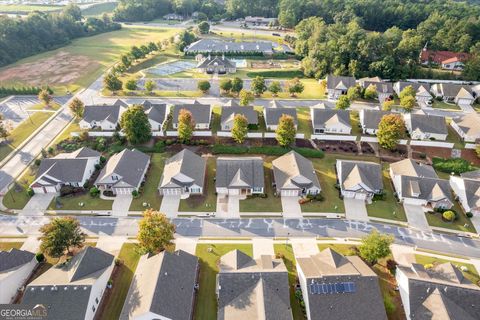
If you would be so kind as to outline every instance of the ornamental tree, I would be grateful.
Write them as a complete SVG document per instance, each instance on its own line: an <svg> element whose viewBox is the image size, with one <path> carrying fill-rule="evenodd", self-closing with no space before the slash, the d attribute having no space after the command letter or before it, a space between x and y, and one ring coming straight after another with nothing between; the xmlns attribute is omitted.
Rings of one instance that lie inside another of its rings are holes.
<svg viewBox="0 0 480 320"><path fill-rule="evenodd" d="M398 114L389 114L383 116L379 124L377 134L378 141L380 146L386 149L393 150L397 145L399 140L404 136L406 129L404 121L402 117Z"/></svg>
<svg viewBox="0 0 480 320"><path fill-rule="evenodd" d="M143 213L143 217L139 222L139 230L137 235L137 239L139 242L139 247L143 253L149 253L154 254L163 251L168 244L170 244L174 237L175 229L175 225L169 221L165 214L159 212L152 209L148 209Z"/></svg>
<svg viewBox="0 0 480 320"><path fill-rule="evenodd" d="M375 228L368 236L362 238L361 243L359 247L359 253L361 257L372 265L376 264L379 260L386 257L391 254L390 245L393 243L394 239L393 235L379 233Z"/></svg>
<svg viewBox="0 0 480 320"><path fill-rule="evenodd" d="M193 132L195 128L195 121L191 112L186 109L182 109L179 111L178 120L178 136L180 140L184 143L186 143L190 141L192 136L193 136Z"/></svg>
<svg viewBox="0 0 480 320"><path fill-rule="evenodd" d="M407 96L402 97L400 100L400 105L405 111L406 112L411 112L413 109L416 103L415 97L407 95Z"/></svg>
<svg viewBox="0 0 480 320"><path fill-rule="evenodd" d="M58 258L66 254L70 254L72 249L82 247L85 241L86 234L80 230L80 222L76 219L72 217L59 217L52 220L47 224L43 225L40 229L41 235L39 238L41 251L52 257Z"/></svg>
<svg viewBox="0 0 480 320"><path fill-rule="evenodd" d="M209 81L205 80L203 80L198 82L197 87L203 93L207 93L210 89L211 86Z"/></svg>
<svg viewBox="0 0 480 320"><path fill-rule="evenodd" d="M336 104L335 108L337 109L344 110L348 109L350 106L350 101L348 97L344 95L341 95L338 99L336 103Z"/></svg>
<svg viewBox="0 0 480 320"><path fill-rule="evenodd" d="M273 94L271 95L275 97L279 94L278 93L282 91L282 89L281 85L279 81L273 81L268 87L268 91L269 91Z"/></svg>
<svg viewBox="0 0 480 320"><path fill-rule="evenodd" d="M238 143L243 143L248 133L248 121L246 117L244 115L240 114L236 114L233 121L233 125L231 130L232 138Z"/></svg>
<svg viewBox="0 0 480 320"><path fill-rule="evenodd" d="M258 76L254 78L251 83L251 89L255 96L259 96L264 93L267 89L264 77Z"/></svg>
<svg viewBox="0 0 480 320"><path fill-rule="evenodd" d="M234 77L232 81L232 85L231 92L236 94L238 95L243 88L243 81L242 79L238 77Z"/></svg>
<svg viewBox="0 0 480 320"><path fill-rule="evenodd" d="M296 131L295 124L293 117L289 115L284 114L280 117L276 132L276 139L279 144L284 147L290 146L295 140Z"/></svg>
<svg viewBox="0 0 480 320"><path fill-rule="evenodd" d="M84 105L82 101L78 98L76 97L70 102L69 107L69 109L72 115L78 118L82 118L83 117L84 109Z"/></svg>
<svg viewBox="0 0 480 320"><path fill-rule="evenodd" d="M243 89L240 91L239 98L240 98L239 103L242 106L246 106L253 102L255 98L254 97L253 93L250 91L248 91Z"/></svg>
<svg viewBox="0 0 480 320"><path fill-rule="evenodd" d="M149 123L148 117L144 111L144 108L140 105L133 105L123 112L120 120L120 124L127 139L131 144L135 144L144 143L150 140L152 135L150 121Z"/></svg>

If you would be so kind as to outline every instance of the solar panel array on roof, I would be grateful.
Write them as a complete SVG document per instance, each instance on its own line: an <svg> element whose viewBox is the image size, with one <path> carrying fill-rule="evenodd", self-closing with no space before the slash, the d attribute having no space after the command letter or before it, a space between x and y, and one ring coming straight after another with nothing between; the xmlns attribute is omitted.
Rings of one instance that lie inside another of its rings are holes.
<svg viewBox="0 0 480 320"><path fill-rule="evenodd" d="M340 282L338 283L313 283L309 284L309 290L310 294L325 294L346 293L353 293L356 291L356 287L354 282Z"/></svg>

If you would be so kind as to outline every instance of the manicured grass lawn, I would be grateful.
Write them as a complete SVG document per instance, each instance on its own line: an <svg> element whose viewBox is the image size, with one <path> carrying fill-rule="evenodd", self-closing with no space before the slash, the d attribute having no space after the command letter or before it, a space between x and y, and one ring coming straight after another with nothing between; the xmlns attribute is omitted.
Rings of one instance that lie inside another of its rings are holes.
<svg viewBox="0 0 480 320"><path fill-rule="evenodd" d="M114 2L108 2L104 3L100 3L94 4L89 7L82 10L82 15L87 16L96 16L101 15L104 13L111 13L117 7L118 3Z"/></svg>
<svg viewBox="0 0 480 320"><path fill-rule="evenodd" d="M461 108L455 104L446 103L442 101L438 101L434 100L432 104L432 108L441 109L457 110L461 110Z"/></svg>
<svg viewBox="0 0 480 320"><path fill-rule="evenodd" d="M196 249L196 254L200 260L199 287L195 308L195 319L204 320L213 320L217 319L217 302L215 290L216 282L216 276L219 270L218 267L218 262L223 255L233 250L237 249L253 257L253 247L249 244L197 244ZM212 247L212 252L208 252L208 248Z"/></svg>
<svg viewBox="0 0 480 320"><path fill-rule="evenodd" d="M207 160L207 165L206 184L204 190L204 195L200 196L190 196L189 198L180 200L179 208L178 210L182 212L216 212L216 204L215 183L214 179L216 174L216 161L215 157L209 157Z"/></svg>
<svg viewBox="0 0 480 320"><path fill-rule="evenodd" d="M8 136L9 143L3 142L0 145L0 161L7 157L10 152L12 151L28 138L36 129L44 123L51 117L53 113L39 112L35 112L31 114L30 119L26 119L19 125L15 129L11 131L9 138Z"/></svg>
<svg viewBox="0 0 480 320"><path fill-rule="evenodd" d="M453 128L448 124L447 126L448 130L447 142L454 143L454 148L460 149L464 148L465 143L464 142Z"/></svg>
<svg viewBox="0 0 480 320"><path fill-rule="evenodd" d="M62 197L64 198L58 197L53 199L49 206L47 210L111 210L112 208L113 201L100 199L101 198L92 198L89 193L78 196L70 197ZM58 199L62 206L61 208L56 208L56 199ZM78 204L82 203L85 205L81 206Z"/></svg>
<svg viewBox="0 0 480 320"><path fill-rule="evenodd" d="M299 133L303 133L305 135L305 139L310 139L313 129L312 131L312 126L310 113L310 109L308 108L298 108L297 111L298 124L298 128L297 132Z"/></svg>
<svg viewBox="0 0 480 320"><path fill-rule="evenodd" d="M251 130L249 131L256 132L266 132L266 126L263 111L263 107L259 106L255 106L254 109L257 111L258 115L258 129L256 130Z"/></svg>
<svg viewBox="0 0 480 320"><path fill-rule="evenodd" d="M283 260L288 271L288 276L290 292L290 303L294 320L301 320L305 319L302 309L300 305L300 301L295 297L295 290L297 275L296 267L296 263L292 247L291 245L275 244L274 249L275 254L283 255Z"/></svg>
<svg viewBox="0 0 480 320"><path fill-rule="evenodd" d="M160 182L161 177L163 173L165 159L170 155L166 154L154 153L151 158L151 165L149 170L146 176L147 178L143 189L143 193L137 198L133 199L129 211L142 211L146 209L143 205L143 203L148 203L150 208L156 210L160 210L161 201L162 197L158 194L158 186Z"/></svg>
<svg viewBox="0 0 480 320"><path fill-rule="evenodd" d="M112 289L108 289L107 288L108 299L101 302L105 306L101 314L101 319L118 319L119 317L125 300L136 268L141 255L136 251L136 244L132 243L124 243L118 257L122 262L113 280L113 285Z"/></svg>
<svg viewBox="0 0 480 320"><path fill-rule="evenodd" d="M417 254L415 254L415 258L416 262L423 265L430 264L435 265L450 262L461 269L462 266L467 267L468 271L462 271L463 275L474 284L480 285L480 278L479 274L474 265L466 263L462 263L455 261L434 257Z"/></svg>
<svg viewBox="0 0 480 320"><path fill-rule="evenodd" d="M399 291L396 290L397 286L396 280L395 278L386 267L388 259L392 259L392 256L388 256L387 258L380 260L377 264L372 267L373 271L378 275L380 288L387 314L389 320L402 320L406 318Z"/></svg>
<svg viewBox="0 0 480 320"><path fill-rule="evenodd" d="M438 227L450 229L460 231L477 233L476 232L475 228L470 220L464 213L459 204L455 200L453 209L458 213L459 218L452 222L447 222L442 219L442 213L425 213L427 220L429 225L433 227ZM467 227L464 226L467 225Z"/></svg>
<svg viewBox="0 0 480 320"><path fill-rule="evenodd" d="M321 243L323 244L318 244L318 247L321 252L325 249L329 248L336 251L341 254L347 256L355 255L355 253L352 249L356 247L355 245L347 244L335 244Z"/></svg>
<svg viewBox="0 0 480 320"><path fill-rule="evenodd" d="M27 203L30 199L26 191L28 187L34 180L36 175L36 171L37 167L32 164L20 177L16 182L16 183L6 194L3 199L3 203L7 208L12 209L20 210L24 208Z"/></svg>
<svg viewBox="0 0 480 320"><path fill-rule="evenodd" d="M265 188L264 188L267 198L255 197L248 198L244 200L240 200L239 205L240 212L281 212L282 210L281 200L280 197L274 197L274 191L272 186L273 178L273 174L271 161L275 158L272 157L266 157L264 160Z"/></svg>
<svg viewBox="0 0 480 320"><path fill-rule="evenodd" d="M359 115L358 111L350 111L350 120L352 128L351 135L357 136L361 136L362 134L362 130L360 127L360 122Z"/></svg>
<svg viewBox="0 0 480 320"><path fill-rule="evenodd" d="M321 99L326 97L323 87L319 84L317 80L313 79L299 79L304 85L304 91L300 94L297 95L296 99ZM277 98L282 99L288 99L292 98L288 92L279 93ZM271 92L267 92L262 95L262 98L266 98L268 99L272 98Z"/></svg>
<svg viewBox="0 0 480 320"><path fill-rule="evenodd" d="M213 134L215 134L219 131L221 130L221 107L219 106L215 106L212 108L213 118L212 116L211 129Z"/></svg>
<svg viewBox="0 0 480 320"><path fill-rule="evenodd" d="M0 251L7 251L13 248L18 249L20 249L23 244L23 242L0 242Z"/></svg>
<svg viewBox="0 0 480 320"><path fill-rule="evenodd" d="M41 11L51 11L60 10L64 7L63 6L43 5L30 5L10 4L0 4L0 12L14 13L19 12Z"/></svg>
<svg viewBox="0 0 480 320"><path fill-rule="evenodd" d="M377 200L366 206L368 215L372 217L402 221L406 222L407 221L405 212L402 204L397 201L394 195L394 190L392 182L389 176L389 167L387 163L383 167L383 180L384 190L386 194L385 200Z"/></svg>
<svg viewBox="0 0 480 320"><path fill-rule="evenodd" d="M71 133L76 132L80 132L82 131L80 128L77 120L75 120L69 124L68 125L65 129L65 130L60 133L54 140L52 144L53 145L55 145L62 141L67 139L71 137Z"/></svg>

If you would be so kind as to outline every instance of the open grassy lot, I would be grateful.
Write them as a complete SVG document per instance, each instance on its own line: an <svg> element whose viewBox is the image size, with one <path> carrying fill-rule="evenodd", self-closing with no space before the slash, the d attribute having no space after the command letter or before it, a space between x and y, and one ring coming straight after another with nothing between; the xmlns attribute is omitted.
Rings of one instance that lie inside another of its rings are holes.
<svg viewBox="0 0 480 320"><path fill-rule="evenodd" d="M16 183L6 194L3 198L3 202L4 206L10 209L14 209L19 210L23 209L27 203L31 199L27 194L27 189L32 182L34 181L36 173L37 167L32 165L26 169L22 175L17 179Z"/></svg>
<svg viewBox="0 0 480 320"><path fill-rule="evenodd" d="M137 265L141 255L136 251L136 244L132 243L124 243L118 257L122 262L117 271L113 279L113 285L112 289L107 289L107 294L106 299L101 302L104 307L101 311L101 319L118 319L119 317L125 300Z"/></svg>
<svg viewBox="0 0 480 320"><path fill-rule="evenodd" d="M137 198L133 199L129 211L142 211L146 209L143 205L143 203L149 204L149 208L156 210L160 210L161 201L162 197L158 194L158 186L160 182L161 177L163 173L164 165L166 159L169 155L164 153L160 154L156 153L151 155L151 165L149 170L147 173L147 178L145 184L143 188L143 193Z"/></svg>
<svg viewBox="0 0 480 320"><path fill-rule="evenodd" d="M480 285L480 278L479 274L474 265L466 263L462 263L455 261L434 257L419 254L415 254L415 258L416 262L423 265L430 264L435 265L450 262L456 266L460 268L465 266L469 271L462 271L463 275L474 284Z"/></svg>
<svg viewBox="0 0 480 320"><path fill-rule="evenodd" d="M0 12L3 13L23 13L35 11L52 11L61 10L64 6L44 5L36 5L32 4L32 5L10 4L0 4Z"/></svg>
<svg viewBox="0 0 480 320"><path fill-rule="evenodd" d="M82 9L82 15L87 16L96 16L101 15L105 13L112 13L115 8L117 7L118 3L116 2L106 2L104 3L97 3L90 6L88 8Z"/></svg>
<svg viewBox="0 0 480 320"><path fill-rule="evenodd" d="M216 172L216 161L215 157L209 157L207 160L207 165L206 184L204 190L204 195L200 196L190 196L189 198L180 200L179 209L177 209L181 212L212 212L216 211L216 205L215 182L214 180Z"/></svg>
<svg viewBox="0 0 480 320"><path fill-rule="evenodd" d="M105 200L98 198L91 197L89 193L87 193L82 195L70 197L58 197L54 198L47 209L48 210L111 210L112 208L113 201L109 200ZM57 200L61 204L61 208L56 207ZM83 202L83 206L79 205Z"/></svg>
<svg viewBox="0 0 480 320"><path fill-rule="evenodd" d="M196 253L200 260L199 288L195 308L195 319L204 320L213 320L217 319L217 302L215 290L216 282L216 276L218 272L218 262L223 255L233 250L237 249L253 257L253 247L249 244L197 244ZM212 252L208 252L208 248L212 248Z"/></svg>
<svg viewBox="0 0 480 320"><path fill-rule="evenodd" d="M389 167L386 163L383 167L383 180L384 190L386 195L384 200L377 200L366 206L368 215L372 217L402 221L406 222L407 221L405 212L402 204L397 201L394 195L394 190L392 182L389 175Z"/></svg>
<svg viewBox="0 0 480 320"><path fill-rule="evenodd" d="M299 133L303 133L305 135L305 139L310 139L312 132L313 132L311 120L310 109L308 108L297 108L298 128L297 132Z"/></svg>
<svg viewBox="0 0 480 320"><path fill-rule="evenodd" d="M23 242L0 242L0 251L7 251L13 248L16 249L20 249L23 244Z"/></svg>
<svg viewBox="0 0 480 320"><path fill-rule="evenodd" d="M425 213L427 220L429 225L433 227L438 227L450 229L460 231L477 233L476 232L475 228L469 218L465 214L460 206L457 201L454 201L454 206L452 209L458 213L458 219L452 222L443 221L441 213Z"/></svg>
<svg viewBox="0 0 480 320"><path fill-rule="evenodd" d="M282 258L288 271L288 276L290 291L290 303L294 320L301 320L305 319L302 309L300 305L300 301L295 297L295 289L297 273L296 268L296 261L294 255L293 250L291 245L281 244L274 244L274 250L275 254L282 256Z"/></svg>
<svg viewBox="0 0 480 320"><path fill-rule="evenodd" d="M274 196L274 190L272 186L273 178L273 174L271 161L275 158L273 157L265 157L264 162L265 186L264 190L268 197L264 198L258 197L254 197L248 198L244 200L240 200L239 205L240 212L282 212L281 198Z"/></svg>
<svg viewBox="0 0 480 320"><path fill-rule="evenodd" d="M79 124L77 120L75 120L68 124L67 126L54 140L51 145L55 145L62 141L67 139L70 138L72 133L75 132L80 132L82 131L79 126Z"/></svg>
<svg viewBox="0 0 480 320"><path fill-rule="evenodd" d="M0 160L2 160L12 151L22 143L40 126L44 123L51 117L53 113L41 112L35 112L31 114L30 119L26 119L19 125L15 129L11 131L10 135L8 138L8 143L4 141L0 144Z"/></svg>
<svg viewBox="0 0 480 320"><path fill-rule="evenodd" d="M137 27L127 26L120 30L89 37L74 40L71 44L61 48L23 59L14 64L0 69L0 81L5 86L20 85L38 86L48 83L54 90L56 94L61 94L67 91L74 91L89 85L101 75L105 70L116 62L121 54L126 52L133 45L139 45L151 41L157 42L175 35L179 31L175 29L164 29L141 26Z"/></svg>

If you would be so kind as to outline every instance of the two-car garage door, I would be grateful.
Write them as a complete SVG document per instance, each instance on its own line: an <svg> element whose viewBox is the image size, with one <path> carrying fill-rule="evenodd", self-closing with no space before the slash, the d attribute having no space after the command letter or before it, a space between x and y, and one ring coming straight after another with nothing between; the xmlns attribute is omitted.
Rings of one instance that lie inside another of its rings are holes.
<svg viewBox="0 0 480 320"><path fill-rule="evenodd" d="M282 190L281 192L281 196L297 196L299 195L299 191L297 190Z"/></svg>
<svg viewBox="0 0 480 320"><path fill-rule="evenodd" d="M114 188L115 193L118 195L129 195L133 192L133 188Z"/></svg>
<svg viewBox="0 0 480 320"><path fill-rule="evenodd" d="M161 193L164 195L181 195L182 193L182 189L180 188L164 188L166 189L161 189Z"/></svg>
<svg viewBox="0 0 480 320"><path fill-rule="evenodd" d="M55 186L47 186L43 187L34 187L32 188L35 194L40 194L53 193L57 193L57 188L56 190Z"/></svg>

